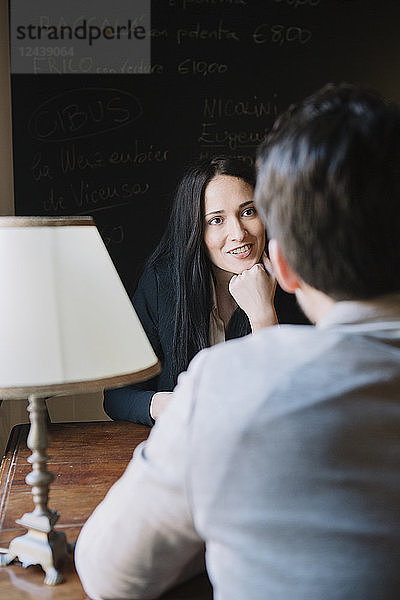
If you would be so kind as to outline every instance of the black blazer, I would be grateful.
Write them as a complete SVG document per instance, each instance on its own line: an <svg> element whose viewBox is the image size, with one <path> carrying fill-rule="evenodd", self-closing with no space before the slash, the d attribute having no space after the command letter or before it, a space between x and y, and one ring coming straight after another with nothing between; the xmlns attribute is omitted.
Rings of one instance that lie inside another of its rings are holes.
<svg viewBox="0 0 400 600"><path fill-rule="evenodd" d="M133 297L132 302L155 353L159 359L162 366L162 370L159 375L147 381L120 388L104 391L104 410L113 420L123 420L150 425L154 423L150 415L150 405L152 396L158 391L172 391L174 387L172 345L174 330L174 314L176 302L176 296L172 282L172 273L170 262L167 258L163 258L145 269ZM239 323L232 318L227 335L227 339L242 336L243 326L239 329ZM248 324L248 332L250 332L250 324Z"/></svg>

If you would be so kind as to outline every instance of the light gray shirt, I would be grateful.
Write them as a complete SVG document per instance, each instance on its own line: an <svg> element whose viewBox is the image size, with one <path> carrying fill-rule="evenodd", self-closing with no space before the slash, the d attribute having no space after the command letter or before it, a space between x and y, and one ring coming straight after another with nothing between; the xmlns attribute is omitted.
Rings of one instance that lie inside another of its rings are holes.
<svg viewBox="0 0 400 600"><path fill-rule="evenodd" d="M400 598L400 295L370 303L339 302L318 326L279 326L202 351L180 378L170 406L157 422L148 441L137 448L124 476L116 483L83 528L76 549L76 565L86 591L92 599L153 599L180 579L198 570L205 542L206 562L216 600L390 600Z"/></svg>

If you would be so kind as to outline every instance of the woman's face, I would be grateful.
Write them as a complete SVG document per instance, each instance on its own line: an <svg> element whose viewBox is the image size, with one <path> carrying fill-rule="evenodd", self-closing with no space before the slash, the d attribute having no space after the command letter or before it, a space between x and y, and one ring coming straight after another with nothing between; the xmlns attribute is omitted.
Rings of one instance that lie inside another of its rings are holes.
<svg viewBox="0 0 400 600"><path fill-rule="evenodd" d="M259 261L265 246L265 231L264 226L255 208L253 198L254 190L250 185L240 178L226 175L218 175L211 180L205 189L205 205L204 210L205 218L204 241L210 259L215 267L236 274L252 267Z"/></svg>

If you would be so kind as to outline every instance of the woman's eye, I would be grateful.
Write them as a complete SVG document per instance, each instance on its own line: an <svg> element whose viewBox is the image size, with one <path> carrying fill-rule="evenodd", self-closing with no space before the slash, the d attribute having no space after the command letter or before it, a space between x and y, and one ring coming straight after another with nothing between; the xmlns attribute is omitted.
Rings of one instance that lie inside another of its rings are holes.
<svg viewBox="0 0 400 600"><path fill-rule="evenodd" d="M244 216L252 216L258 213L257 212L255 208L256 207L252 207L245 209L242 214Z"/></svg>
<svg viewBox="0 0 400 600"><path fill-rule="evenodd" d="M209 221L209 224L212 225L218 225L222 223L223 222L222 217L215 217Z"/></svg>

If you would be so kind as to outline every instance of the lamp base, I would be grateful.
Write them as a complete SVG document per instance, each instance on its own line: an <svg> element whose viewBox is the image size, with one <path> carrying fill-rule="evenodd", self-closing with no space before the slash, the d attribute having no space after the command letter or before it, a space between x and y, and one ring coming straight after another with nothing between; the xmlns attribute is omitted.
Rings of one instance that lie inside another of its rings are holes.
<svg viewBox="0 0 400 600"><path fill-rule="evenodd" d="M67 544L65 533L58 531L54 531L54 526L58 519L59 515L56 511L48 509L47 503L50 483L54 477L47 469L47 456L45 451L47 446L47 425L46 420L47 410L44 398L32 395L29 398L28 410L31 424L27 442L28 447L32 450L32 455L27 459L32 465L32 470L25 479L28 484L32 486L32 493L35 509L30 513L26 513L16 522L28 530L26 534L13 539L9 544L8 553L0 555L0 566L4 566L9 564L18 557L24 568L38 563L45 572L45 583L49 585L55 585L62 582L63 578L59 570L68 552L72 547Z"/></svg>
<svg viewBox="0 0 400 600"><path fill-rule="evenodd" d="M32 522L37 521L38 517L33 513L27 513L16 522L28 528L28 532L24 535L15 538L10 542L8 553L4 554L0 554L0 565L4 566L9 564L17 558L18 558L24 568L36 564L40 565L45 572L45 578L44 582L49 585L55 585L61 583L63 580L62 574L58 570L62 565L70 549L67 543L65 534L61 531L54 531L53 526L58 517L57 513L52 510L50 516L41 515L39 528L36 526L32 526Z"/></svg>

